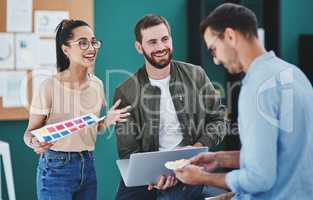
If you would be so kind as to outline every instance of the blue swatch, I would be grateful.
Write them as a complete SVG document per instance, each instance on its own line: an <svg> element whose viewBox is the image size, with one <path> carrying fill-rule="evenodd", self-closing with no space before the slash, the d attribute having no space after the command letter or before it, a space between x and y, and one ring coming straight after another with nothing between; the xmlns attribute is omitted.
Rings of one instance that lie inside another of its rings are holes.
<svg viewBox="0 0 313 200"><path fill-rule="evenodd" d="M87 124L90 125L96 122L93 120L89 121L87 121Z"/></svg>
<svg viewBox="0 0 313 200"><path fill-rule="evenodd" d="M46 141L47 142L52 140L53 139L49 136L45 136L43 137L44 141Z"/></svg>
<svg viewBox="0 0 313 200"><path fill-rule="evenodd" d="M64 136L69 134L69 131L65 130L66 131L62 131L61 134Z"/></svg>
<svg viewBox="0 0 313 200"><path fill-rule="evenodd" d="M84 122L85 121L91 120L93 119L89 116L84 116L86 117L83 117Z"/></svg>
<svg viewBox="0 0 313 200"><path fill-rule="evenodd" d="M57 134L53 134L52 137L55 139L60 138L58 137L62 137L58 134L60 133L55 133Z"/></svg>

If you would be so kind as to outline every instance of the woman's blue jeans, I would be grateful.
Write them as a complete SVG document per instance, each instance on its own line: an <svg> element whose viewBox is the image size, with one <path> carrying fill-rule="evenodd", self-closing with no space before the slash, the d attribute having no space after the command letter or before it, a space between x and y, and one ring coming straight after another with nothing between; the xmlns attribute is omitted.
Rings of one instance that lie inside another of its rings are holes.
<svg viewBox="0 0 313 200"><path fill-rule="evenodd" d="M97 196L97 184L95 168L94 164L94 160L92 152L85 151L83 152L60 152L49 150L40 157L38 166L37 171L37 194L38 200L96 200Z"/></svg>

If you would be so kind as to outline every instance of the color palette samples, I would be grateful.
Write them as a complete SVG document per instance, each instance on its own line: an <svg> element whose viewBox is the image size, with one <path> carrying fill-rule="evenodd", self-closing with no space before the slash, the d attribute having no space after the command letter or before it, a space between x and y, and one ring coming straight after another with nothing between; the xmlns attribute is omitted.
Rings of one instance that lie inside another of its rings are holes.
<svg viewBox="0 0 313 200"><path fill-rule="evenodd" d="M43 127L42 128L31 131L32 134L41 142L51 142L56 141L71 134L73 134L82 129L91 126L104 119L105 117L98 118L98 117L93 114L89 114L81 116L80 117L65 121L53 124L50 124Z"/></svg>

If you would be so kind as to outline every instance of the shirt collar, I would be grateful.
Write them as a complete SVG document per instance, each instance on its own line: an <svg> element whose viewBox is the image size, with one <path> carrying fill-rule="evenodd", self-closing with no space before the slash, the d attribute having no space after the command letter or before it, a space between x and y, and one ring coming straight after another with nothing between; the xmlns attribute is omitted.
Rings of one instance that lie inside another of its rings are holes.
<svg viewBox="0 0 313 200"><path fill-rule="evenodd" d="M251 74L254 74L260 67L264 67L261 63L266 60L271 59L277 56L275 54L273 51L269 51L255 58L251 63L242 82L243 85L247 83Z"/></svg>
<svg viewBox="0 0 313 200"><path fill-rule="evenodd" d="M139 79L142 83L143 85L150 84L150 82L146 69L145 64L139 71ZM176 68L177 63L175 61L171 61L170 78L170 84L175 82L176 80L177 68L176 70L177 66Z"/></svg>

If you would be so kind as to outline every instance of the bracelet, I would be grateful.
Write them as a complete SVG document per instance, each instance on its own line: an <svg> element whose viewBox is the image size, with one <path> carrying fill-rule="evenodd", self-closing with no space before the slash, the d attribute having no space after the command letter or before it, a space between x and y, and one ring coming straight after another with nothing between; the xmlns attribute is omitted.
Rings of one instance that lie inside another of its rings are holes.
<svg viewBox="0 0 313 200"><path fill-rule="evenodd" d="M109 125L107 123L105 118L103 122L106 129L107 128L108 128Z"/></svg>
<svg viewBox="0 0 313 200"><path fill-rule="evenodd" d="M101 124L101 129L106 129L108 126L105 120L105 118Z"/></svg>

